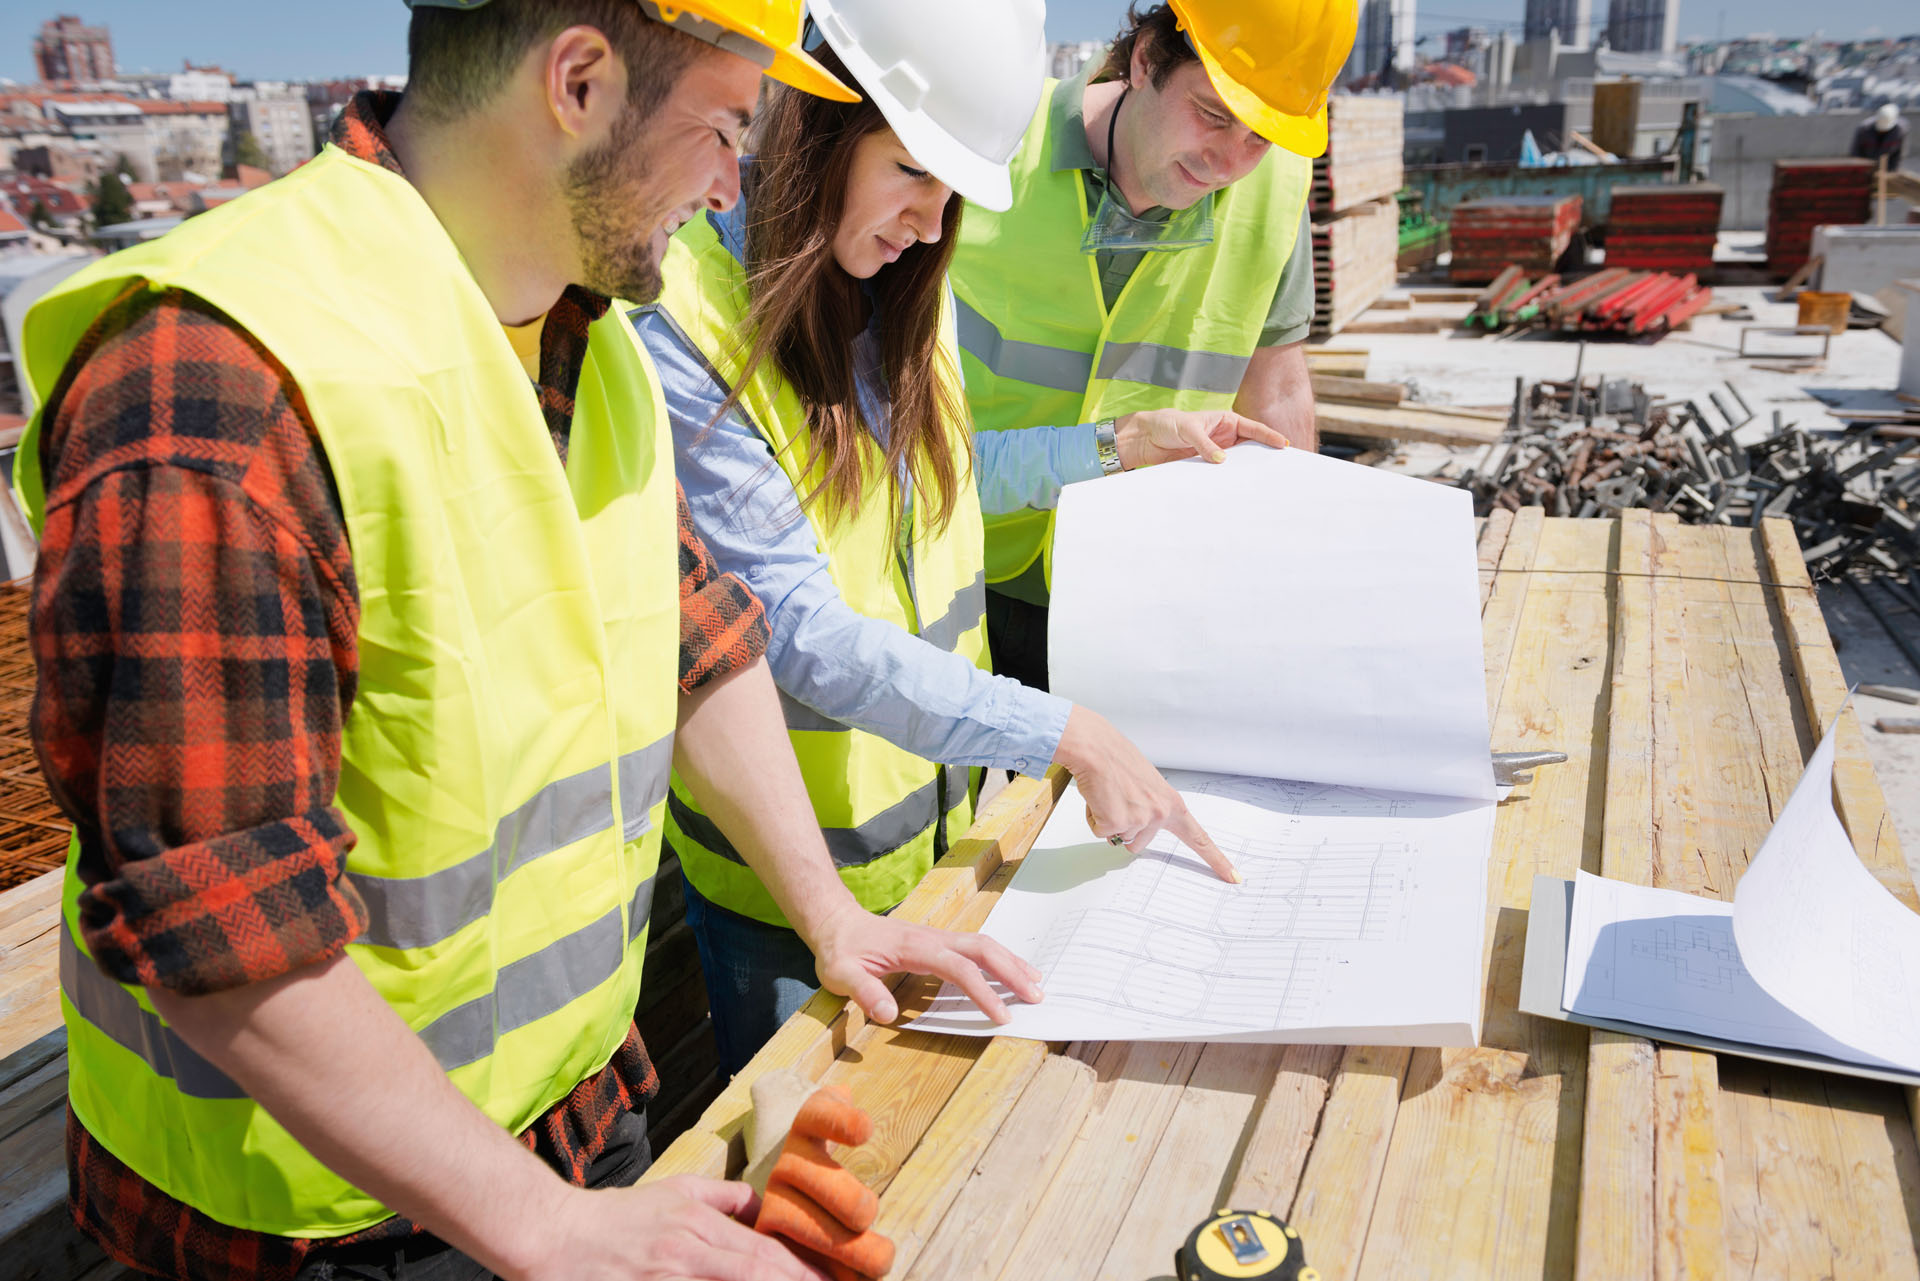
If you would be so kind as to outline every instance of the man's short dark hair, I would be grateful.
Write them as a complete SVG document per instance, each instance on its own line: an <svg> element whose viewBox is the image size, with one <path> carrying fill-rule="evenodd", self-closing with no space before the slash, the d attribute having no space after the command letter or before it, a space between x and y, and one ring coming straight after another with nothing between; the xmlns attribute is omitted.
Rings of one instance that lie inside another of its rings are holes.
<svg viewBox="0 0 1920 1281"><path fill-rule="evenodd" d="M447 123L481 109L503 89L528 53L572 26L588 26L602 31L629 71L629 106L644 118L659 107L685 69L710 47L645 15L635 0L493 0L471 10L426 5L412 10L409 37L409 107L429 119Z"/></svg>
<svg viewBox="0 0 1920 1281"><path fill-rule="evenodd" d="M1155 89L1163 88L1168 78L1183 64L1197 60L1198 56L1180 28L1178 17L1167 3L1144 5L1133 3L1129 7L1121 30L1110 46L1105 63L1095 79L1128 81L1135 47L1143 36L1147 39L1146 55L1149 77Z"/></svg>

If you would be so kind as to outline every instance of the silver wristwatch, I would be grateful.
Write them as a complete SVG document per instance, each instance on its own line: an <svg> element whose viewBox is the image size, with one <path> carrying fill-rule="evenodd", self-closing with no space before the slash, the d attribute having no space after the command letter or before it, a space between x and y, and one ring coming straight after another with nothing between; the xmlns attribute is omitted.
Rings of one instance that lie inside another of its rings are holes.
<svg viewBox="0 0 1920 1281"><path fill-rule="evenodd" d="M1120 473L1124 468L1117 446L1117 418L1109 417L1098 421L1095 425L1095 439L1096 451L1104 476L1110 476Z"/></svg>

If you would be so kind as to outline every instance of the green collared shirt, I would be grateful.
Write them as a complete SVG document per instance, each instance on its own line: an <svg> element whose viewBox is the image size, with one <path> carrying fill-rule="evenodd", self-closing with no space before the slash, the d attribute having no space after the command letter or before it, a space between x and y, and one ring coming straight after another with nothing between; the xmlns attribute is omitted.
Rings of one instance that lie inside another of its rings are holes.
<svg viewBox="0 0 1920 1281"><path fill-rule="evenodd" d="M1097 64L1091 62L1078 75L1057 87L1049 107L1048 127L1052 140L1052 170L1079 169L1086 186L1089 209L1097 208L1109 182L1106 171L1097 164L1087 140L1084 112L1084 92ZM1302 224L1294 249L1284 269L1258 343L1263 348L1287 345L1304 340L1309 335L1315 302L1311 255L1310 215L1303 210ZM1095 255L1105 304L1110 310L1143 256L1140 252L1100 251ZM1156 207L1138 215L1145 220L1163 221L1172 215L1168 209Z"/></svg>

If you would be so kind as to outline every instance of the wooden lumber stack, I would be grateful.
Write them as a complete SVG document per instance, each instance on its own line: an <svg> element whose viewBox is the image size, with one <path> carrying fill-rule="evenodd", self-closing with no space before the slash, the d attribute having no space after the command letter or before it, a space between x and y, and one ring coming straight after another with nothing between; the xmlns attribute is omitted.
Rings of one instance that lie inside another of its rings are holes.
<svg viewBox="0 0 1920 1281"><path fill-rule="evenodd" d="M1510 266L1518 266L1531 277L1551 272L1567 249L1581 220L1582 200L1578 195L1560 196L1496 196L1467 201L1455 207L1450 232L1452 244L1451 279L1456 282L1489 283Z"/></svg>
<svg viewBox="0 0 1920 1281"><path fill-rule="evenodd" d="M1396 95L1338 95L1328 99L1329 138L1326 153L1314 160L1310 208L1316 220L1382 197L1395 195L1403 185L1404 99Z"/></svg>
<svg viewBox="0 0 1920 1281"><path fill-rule="evenodd" d="M1711 271L1723 200L1722 187L1705 182L1679 185L1622 186L1613 191L1606 241L1607 265L1703 276Z"/></svg>
<svg viewBox="0 0 1920 1281"><path fill-rule="evenodd" d="M1790 276L1805 264L1810 253L1813 230L1818 225L1860 225L1870 220L1875 189L1875 166L1871 161L1849 158L1782 159L1775 162L1766 240L1769 272L1780 277Z"/></svg>
<svg viewBox="0 0 1920 1281"><path fill-rule="evenodd" d="M1312 249L1315 280L1314 334L1323 335L1337 333L1374 304L1397 280L1398 205L1391 197L1384 197L1341 212L1327 221L1312 224Z"/></svg>
<svg viewBox="0 0 1920 1281"><path fill-rule="evenodd" d="M1329 101L1329 141L1326 154L1315 160L1310 202L1312 246L1316 293L1313 332L1322 336L1338 332L1394 284L1399 247L1399 212L1395 195L1403 183L1404 100L1397 96L1337 95Z"/></svg>

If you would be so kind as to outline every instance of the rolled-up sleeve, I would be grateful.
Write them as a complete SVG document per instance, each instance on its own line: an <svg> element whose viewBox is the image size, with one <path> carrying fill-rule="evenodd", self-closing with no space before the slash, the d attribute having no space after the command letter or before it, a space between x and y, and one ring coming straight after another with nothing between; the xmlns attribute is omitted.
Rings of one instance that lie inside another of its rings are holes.
<svg viewBox="0 0 1920 1281"><path fill-rule="evenodd" d="M931 761L1042 771L1054 756L1071 704L979 669L965 658L931 645L891 622L860 615L841 598L811 524L801 514L794 488L762 438L736 413L714 420L726 394L702 360L657 311L641 311L634 320L661 374L676 441L676 464L694 524L720 570L744 581L765 611L769 629L767 655L774 679L787 699L822 719L873 733Z"/></svg>
<svg viewBox="0 0 1920 1281"><path fill-rule="evenodd" d="M96 323L69 383L56 391L44 456L49 498L34 587L31 639L38 671L32 730L44 777L80 836L80 929L96 963L115 980L200 995L263 980L336 955L365 927L366 909L344 872L354 835L332 803L340 772L341 731L357 680L357 598L343 525L328 495L328 471L281 372L252 341L198 299L149 295Z"/></svg>

